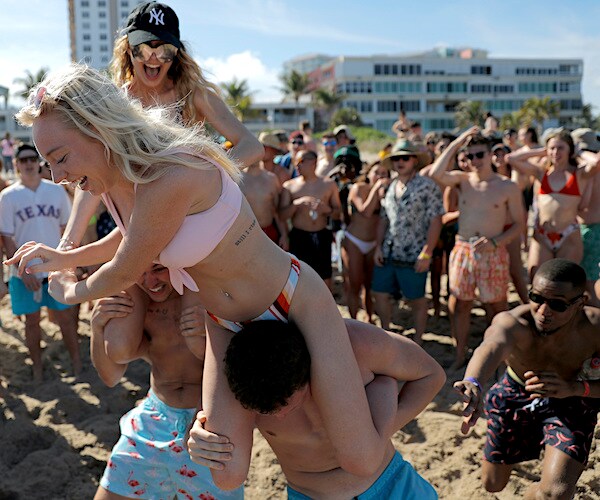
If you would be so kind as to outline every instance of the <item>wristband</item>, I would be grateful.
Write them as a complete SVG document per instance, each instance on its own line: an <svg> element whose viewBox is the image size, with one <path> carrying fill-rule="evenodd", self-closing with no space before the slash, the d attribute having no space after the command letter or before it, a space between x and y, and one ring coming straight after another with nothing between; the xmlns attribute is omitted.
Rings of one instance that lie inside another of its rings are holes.
<svg viewBox="0 0 600 500"><path fill-rule="evenodd" d="M491 238L490 240L492 244L494 247L495 248L499 247L498 246L498 244L495 238Z"/></svg>
<svg viewBox="0 0 600 500"><path fill-rule="evenodd" d="M590 386L588 381L587 380L583 380L581 381L584 387L584 391L582 395L582 397L589 397L590 393Z"/></svg>
<svg viewBox="0 0 600 500"><path fill-rule="evenodd" d="M419 260L430 260L432 256L423 251L419 254L418 259Z"/></svg>
<svg viewBox="0 0 600 500"><path fill-rule="evenodd" d="M474 385L478 388L480 392L482 392L482 388L481 385L478 380L474 377L465 377L463 380L471 382Z"/></svg>

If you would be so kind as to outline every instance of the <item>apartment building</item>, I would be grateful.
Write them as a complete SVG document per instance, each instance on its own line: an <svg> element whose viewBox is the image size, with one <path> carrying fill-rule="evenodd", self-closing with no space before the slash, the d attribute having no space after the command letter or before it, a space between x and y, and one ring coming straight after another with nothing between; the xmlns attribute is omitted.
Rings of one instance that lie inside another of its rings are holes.
<svg viewBox="0 0 600 500"><path fill-rule="evenodd" d="M113 43L119 30L123 25L128 15L141 0L68 0L71 60L75 62L84 62L93 67L99 69L106 68L112 57Z"/></svg>
<svg viewBox="0 0 600 500"><path fill-rule="evenodd" d="M583 106L581 90L584 62L580 59L548 58L544 59L510 58L490 58L485 50L469 48L438 48L427 52L399 55L345 56L331 57L323 63L324 55L301 57L288 61L285 67L299 71L311 67L311 60L321 63L308 73L312 88L327 87L345 95L343 106L356 108L365 123L387 134L403 109L410 120L421 122L424 131L452 130L455 126L454 117L455 106L463 100L482 101L487 109L499 118L520 108L528 98L547 96L560 103L560 117L545 122L546 126L568 125L573 117L579 115Z"/></svg>

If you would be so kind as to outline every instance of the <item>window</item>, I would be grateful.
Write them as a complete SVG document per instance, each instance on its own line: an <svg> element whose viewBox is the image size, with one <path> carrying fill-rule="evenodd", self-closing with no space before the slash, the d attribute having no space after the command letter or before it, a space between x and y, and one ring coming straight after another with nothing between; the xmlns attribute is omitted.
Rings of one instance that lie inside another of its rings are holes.
<svg viewBox="0 0 600 500"><path fill-rule="evenodd" d="M491 93L492 91L492 87L491 85L483 84L472 84L471 87L471 92L474 93Z"/></svg>
<svg viewBox="0 0 600 500"><path fill-rule="evenodd" d="M416 100L411 100L413 101L400 101L400 108L406 112L420 112L420 101Z"/></svg>
<svg viewBox="0 0 600 500"><path fill-rule="evenodd" d="M558 73L558 68L543 68L521 67L517 67L515 70L516 75L554 75Z"/></svg>
<svg viewBox="0 0 600 500"><path fill-rule="evenodd" d="M421 73L421 65L417 64L403 64L400 68L401 73L399 74L406 75L420 75Z"/></svg>
<svg viewBox="0 0 600 500"><path fill-rule="evenodd" d="M399 112L399 105L398 101L393 101L389 100L387 101L377 101L377 112L395 112L395 113Z"/></svg>
<svg viewBox="0 0 600 500"><path fill-rule="evenodd" d="M518 84L518 92L523 93L536 93L540 94L545 93L557 93L557 84L554 82L523 82Z"/></svg>
<svg viewBox="0 0 600 500"><path fill-rule="evenodd" d="M427 93L467 93L467 82L427 82Z"/></svg>
<svg viewBox="0 0 600 500"><path fill-rule="evenodd" d="M81 3L81 7L89 7L89 1L87 0L82 0Z"/></svg>
<svg viewBox="0 0 600 500"><path fill-rule="evenodd" d="M89 13L88 11L84 11L81 13L82 17L83 18L89 18Z"/></svg>
<svg viewBox="0 0 600 500"><path fill-rule="evenodd" d="M105 11L101 11L98 13L98 17L101 18L106 18L106 13Z"/></svg>
<svg viewBox="0 0 600 500"><path fill-rule="evenodd" d="M97 4L99 8L100 7L106 7L106 1L104 0L98 0Z"/></svg>
<svg viewBox="0 0 600 500"><path fill-rule="evenodd" d="M570 100L560 100L560 109L563 110L581 110L583 106L582 105L582 101L579 99L572 99Z"/></svg>
<svg viewBox="0 0 600 500"><path fill-rule="evenodd" d="M90 28L90 23L88 22L83 22L82 25L82 29L85 30L89 30Z"/></svg>
<svg viewBox="0 0 600 500"><path fill-rule="evenodd" d="M471 66L471 74L476 75L491 75L492 73L492 67L490 66Z"/></svg>
<svg viewBox="0 0 600 500"><path fill-rule="evenodd" d="M107 40L107 38L108 38L106 34L103 33L99 35L99 39L102 40Z"/></svg>
<svg viewBox="0 0 600 500"><path fill-rule="evenodd" d="M82 39L85 41L89 41L91 39L91 35L89 34L83 34Z"/></svg>
<svg viewBox="0 0 600 500"><path fill-rule="evenodd" d="M83 52L91 52L91 45L83 45L83 49L82 47Z"/></svg>
<svg viewBox="0 0 600 500"><path fill-rule="evenodd" d="M109 50L109 49L108 45L104 44L105 45L100 45L100 52L108 52Z"/></svg>

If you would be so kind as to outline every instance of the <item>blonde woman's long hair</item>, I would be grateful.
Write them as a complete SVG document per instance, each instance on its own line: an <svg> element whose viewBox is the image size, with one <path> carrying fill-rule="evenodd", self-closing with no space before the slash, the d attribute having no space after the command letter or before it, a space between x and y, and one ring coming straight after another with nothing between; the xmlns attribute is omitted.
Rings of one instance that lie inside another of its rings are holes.
<svg viewBox="0 0 600 500"><path fill-rule="evenodd" d="M175 93L184 104L183 109L183 123L192 123L203 121L205 117L198 117L196 111L193 100L195 92L200 92L207 106L210 106L206 96L211 93L220 97L221 93L218 86L210 82L205 78L201 69L182 44L175 57L167 74L175 86ZM132 81L134 77L133 64L128 53L129 47L127 35L123 35L115 41L112 59L109 66L109 71L116 84L121 87L127 87Z"/></svg>
<svg viewBox="0 0 600 500"><path fill-rule="evenodd" d="M59 113L65 124L98 141L103 144L107 160L116 166L130 182L142 184L158 179L171 167L175 165L198 169L216 168L212 164L197 161L182 152L200 155L221 166L237 182L240 178L240 169L221 147L206 136L201 125L185 127L174 122L169 116L169 109L162 107L145 109L138 100L131 100L125 91L116 85L105 75L85 65L71 64L58 73L51 74L31 90L27 104L16 114L16 118L23 126L32 126L36 119L51 112Z"/></svg>

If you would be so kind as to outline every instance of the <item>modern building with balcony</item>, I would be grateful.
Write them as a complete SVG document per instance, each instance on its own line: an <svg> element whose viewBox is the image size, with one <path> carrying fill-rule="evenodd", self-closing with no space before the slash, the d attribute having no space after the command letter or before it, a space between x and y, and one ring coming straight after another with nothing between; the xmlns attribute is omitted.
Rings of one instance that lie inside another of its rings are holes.
<svg viewBox="0 0 600 500"><path fill-rule="evenodd" d="M310 55L320 65L308 73L312 88L326 87L346 96L342 106L355 108L360 114L364 123L388 134L402 109L410 120L421 122L424 131L451 130L455 128L454 113L456 105L462 101L479 101L498 118L521 108L524 102L531 97L549 97L560 104L560 116L544 122L546 126L568 125L572 118L580 114L582 107L581 83L583 74L583 61L579 59L550 58L546 59L504 58L489 58L487 51L469 48L439 48L427 52L401 55L345 56L332 57L324 63L325 55ZM311 58L299 57L286 62L286 68L300 70L311 67Z"/></svg>

